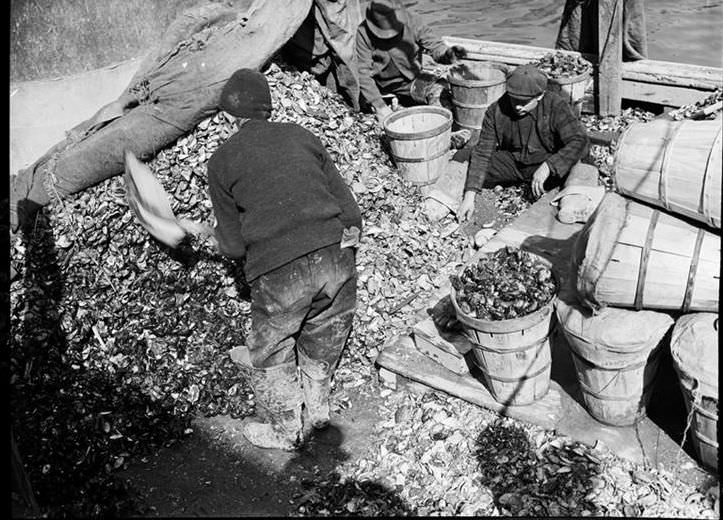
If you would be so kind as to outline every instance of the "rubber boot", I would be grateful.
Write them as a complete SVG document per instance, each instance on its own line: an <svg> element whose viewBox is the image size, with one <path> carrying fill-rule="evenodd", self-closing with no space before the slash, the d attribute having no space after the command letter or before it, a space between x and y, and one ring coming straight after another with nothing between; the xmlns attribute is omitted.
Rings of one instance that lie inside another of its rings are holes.
<svg viewBox="0 0 723 520"><path fill-rule="evenodd" d="M295 363L288 363L270 368L251 368L251 384L257 400L257 407L263 408L257 417L248 418L243 428L243 434L248 441L257 447L290 451L297 449L301 444L302 422L301 412L302 400L297 367Z"/></svg>
<svg viewBox="0 0 723 520"><path fill-rule="evenodd" d="M330 417L329 397L331 388L332 370L326 362L313 360L300 352L298 354L302 383L304 401L309 418L312 425L315 429L324 429L329 425Z"/></svg>

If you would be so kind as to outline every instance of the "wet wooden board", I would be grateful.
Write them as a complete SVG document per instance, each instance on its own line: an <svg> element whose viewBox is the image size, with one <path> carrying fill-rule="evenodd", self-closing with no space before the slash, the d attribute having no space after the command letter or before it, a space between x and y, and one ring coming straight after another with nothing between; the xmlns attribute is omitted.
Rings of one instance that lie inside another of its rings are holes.
<svg viewBox="0 0 723 520"><path fill-rule="evenodd" d="M404 377L442 391L506 416L541 426L546 429L554 429L559 421L563 410L559 385L553 381L546 396L533 404L521 406L507 406L496 402L482 382L470 374L461 375L445 368L417 350L412 339L408 336L398 336L393 338L386 344L376 360L378 365Z"/></svg>

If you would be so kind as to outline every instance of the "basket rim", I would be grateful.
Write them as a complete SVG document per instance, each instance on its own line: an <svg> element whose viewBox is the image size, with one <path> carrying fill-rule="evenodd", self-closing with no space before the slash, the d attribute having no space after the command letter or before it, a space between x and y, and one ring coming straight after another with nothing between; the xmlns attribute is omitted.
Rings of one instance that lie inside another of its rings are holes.
<svg viewBox="0 0 723 520"><path fill-rule="evenodd" d="M525 253L529 254L549 268L556 285L556 291L550 300L541 307L532 313L515 318L511 318L502 320L486 320L472 317L461 310L456 299L456 291L452 285L450 285L450 297L458 319L463 324L484 332L508 332L525 329L537 324L553 314L554 303L557 299L557 294L560 288L559 281L552 268L551 262L545 258L535 253L523 250ZM487 255L495 252L485 253Z"/></svg>
<svg viewBox="0 0 723 520"><path fill-rule="evenodd" d="M461 79L457 73L459 65L453 66L448 70L446 78L449 83L456 86L469 87L493 86L503 84L506 82L506 76L507 72L502 65L491 62L474 62L476 68L481 68L495 70L500 72L502 76L502 80L480 80L482 79L473 80Z"/></svg>
<svg viewBox="0 0 723 520"><path fill-rule="evenodd" d="M453 115L451 111L443 107L438 106L422 105L423 106L407 107L390 114L383 120L382 125L387 136L394 139L405 140L417 140L436 136L442 134L451 128L453 119ZM445 121L435 128L422 132L416 133L411 138L409 133L403 133L392 130L388 128L389 124L401 118L421 112L430 113L434 113L445 116Z"/></svg>
<svg viewBox="0 0 723 520"><path fill-rule="evenodd" d="M562 85L580 82L589 78L592 74L592 68L589 68L584 71L580 73L573 76L555 77L544 71L542 71L547 77L549 81Z"/></svg>

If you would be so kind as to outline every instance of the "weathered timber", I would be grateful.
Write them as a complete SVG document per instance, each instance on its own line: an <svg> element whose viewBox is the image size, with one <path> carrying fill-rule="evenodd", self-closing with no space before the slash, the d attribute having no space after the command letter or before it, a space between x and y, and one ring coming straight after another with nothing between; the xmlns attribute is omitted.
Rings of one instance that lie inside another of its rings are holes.
<svg viewBox="0 0 723 520"><path fill-rule="evenodd" d="M376 361L379 366L415 381L450 394L508 417L538 425L546 429L554 429L561 417L562 409L560 387L555 382L551 383L548 393L541 399L529 405L519 406L508 406L495 401L483 383L470 374L462 375L450 371L417 350L412 339L408 336L397 336L390 339L384 346Z"/></svg>
<svg viewBox="0 0 723 520"><path fill-rule="evenodd" d="M623 4L622 0L598 0L598 71L596 82L597 98L598 102L596 112L600 115L617 115L621 112L622 89L622 16Z"/></svg>
<svg viewBox="0 0 723 520"><path fill-rule="evenodd" d="M710 94L710 92L692 88L682 87L674 85L665 85L632 81L623 81L622 88L622 98L628 99L661 105L665 107L679 107L697 102L702 100Z"/></svg>
<svg viewBox="0 0 723 520"><path fill-rule="evenodd" d="M416 324L413 328L413 336L415 345L418 350L438 363L448 369L458 374L465 374L469 373L469 368L464 358L464 353L468 352L470 347L468 344L461 348L444 338L435 325L432 319L426 319Z"/></svg>
<svg viewBox="0 0 723 520"><path fill-rule="evenodd" d="M645 59L633 62L625 62L621 63L622 85L621 98L636 101L642 101L662 105L666 107L677 107L703 99L717 88L723 87L723 68ZM468 52L468 59L479 61L492 61L512 66L518 65L539 59L547 53L556 52L579 56L581 54L573 51L556 51L555 49L447 36L442 39L449 45L462 45ZM587 112L595 112L594 104L587 101L582 109ZM581 56L595 64L598 57L584 54ZM591 98L593 93L591 88L587 93Z"/></svg>
<svg viewBox="0 0 723 520"><path fill-rule="evenodd" d="M723 72L722 68L698 65L645 59L637 61L623 63L623 78L629 82L648 83L706 90L713 90L720 87L723 83Z"/></svg>

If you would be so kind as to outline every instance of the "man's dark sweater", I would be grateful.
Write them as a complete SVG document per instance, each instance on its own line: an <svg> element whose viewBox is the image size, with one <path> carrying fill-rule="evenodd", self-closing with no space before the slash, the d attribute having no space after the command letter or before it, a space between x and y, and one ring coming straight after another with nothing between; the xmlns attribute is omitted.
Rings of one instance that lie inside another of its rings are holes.
<svg viewBox="0 0 723 520"><path fill-rule="evenodd" d="M294 123L276 123L255 119L248 121L225 143L214 153L208 163L209 192L218 223L216 233L221 253L233 258L246 258L245 274L248 281L315 250L341 241L343 229L354 225L361 230L361 215L357 204L320 140L309 131Z"/></svg>
<svg viewBox="0 0 723 520"><path fill-rule="evenodd" d="M572 167L588 153L589 139L583 125L573 113L568 103L554 93L547 92L535 108L529 113L521 117L514 113L507 93L489 106L485 113L479 139L471 154L465 191L480 191L483 186L492 153L497 150L504 150L512 153L516 162L525 165L540 164L547 161L552 176L563 177L568 174Z"/></svg>

